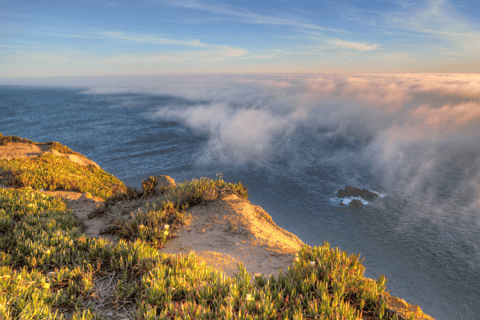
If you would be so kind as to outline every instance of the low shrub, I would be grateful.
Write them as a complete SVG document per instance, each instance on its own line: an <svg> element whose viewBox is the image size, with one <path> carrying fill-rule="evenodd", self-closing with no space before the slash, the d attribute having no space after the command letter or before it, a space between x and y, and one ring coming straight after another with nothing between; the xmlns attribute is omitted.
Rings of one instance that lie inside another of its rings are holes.
<svg viewBox="0 0 480 320"><path fill-rule="evenodd" d="M138 239L147 243L156 248L160 248L165 243L172 238L179 225L183 224L186 219L186 215L184 211L177 210L171 202L163 202L162 207L157 207L155 203L151 206L147 206L146 212L140 212L132 215L131 219L117 219L108 232L118 234L122 239L133 240Z"/></svg>
<svg viewBox="0 0 480 320"><path fill-rule="evenodd" d="M105 199L116 194L125 192L127 188L122 182L112 175L107 173L103 170L92 165L85 166L75 163L64 157L50 154L45 154L33 158L6 160L0 160L0 169L6 173L7 179L7 184L14 187L31 187L36 189L57 190L62 190L84 192L88 192L95 196Z"/></svg>
<svg viewBox="0 0 480 320"><path fill-rule="evenodd" d="M175 204L179 208L183 208L185 209L202 201L204 194L209 191L213 191L217 193L225 192L223 193L234 192L246 199L248 198L248 192L245 186L240 183L236 184L232 183L226 183L223 179L222 175L218 174L216 179L207 178L203 177L199 179L194 179L190 181L185 181L175 187L167 189L166 196L167 201Z"/></svg>

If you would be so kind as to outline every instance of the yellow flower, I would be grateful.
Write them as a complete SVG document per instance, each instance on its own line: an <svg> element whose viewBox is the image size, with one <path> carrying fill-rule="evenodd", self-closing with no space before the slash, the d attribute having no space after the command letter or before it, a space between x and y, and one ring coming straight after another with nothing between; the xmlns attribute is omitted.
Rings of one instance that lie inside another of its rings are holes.
<svg viewBox="0 0 480 320"><path fill-rule="evenodd" d="M252 299L251 294L247 294L246 300L248 301L253 300L253 297Z"/></svg>
<svg viewBox="0 0 480 320"><path fill-rule="evenodd" d="M44 283L43 286L45 289L50 289L50 284L48 283Z"/></svg>

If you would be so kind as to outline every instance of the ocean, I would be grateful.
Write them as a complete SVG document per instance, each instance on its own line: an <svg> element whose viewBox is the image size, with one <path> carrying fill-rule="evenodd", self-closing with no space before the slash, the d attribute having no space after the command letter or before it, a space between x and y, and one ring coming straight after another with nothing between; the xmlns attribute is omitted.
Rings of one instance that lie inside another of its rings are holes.
<svg viewBox="0 0 480 320"><path fill-rule="evenodd" d="M372 74L316 75L290 74L291 75L141 76L74 78L0 79L0 132L4 135L14 135L40 142L57 141L87 156L128 185L140 187L142 179L159 174L168 175L179 181L222 174L226 181L243 183L249 191L251 202L264 208L279 226L295 234L310 246L322 245L324 241L349 253L362 254L366 268L365 277L376 278L382 273L388 278L387 291L419 307L437 320L464 319L480 319L480 76L448 74ZM335 194L348 185L368 189L382 195L358 207L343 207Z"/></svg>

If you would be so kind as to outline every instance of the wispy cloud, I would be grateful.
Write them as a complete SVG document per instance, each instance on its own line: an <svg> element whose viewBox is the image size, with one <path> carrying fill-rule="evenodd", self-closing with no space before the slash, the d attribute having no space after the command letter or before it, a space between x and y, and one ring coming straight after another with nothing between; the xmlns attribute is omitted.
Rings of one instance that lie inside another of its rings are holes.
<svg viewBox="0 0 480 320"><path fill-rule="evenodd" d="M402 35L410 37L428 37L430 48L432 41L447 43L455 45L460 49L476 52L480 52L480 29L478 25L456 11L451 2L446 0L426 0L428 1L413 4L409 4L401 1L396 2L401 6L398 10L387 12L382 12L349 7L345 11L343 17L357 22L369 25L376 28L381 29L393 36L398 35Z"/></svg>
<svg viewBox="0 0 480 320"><path fill-rule="evenodd" d="M150 0L150 1L172 6L201 11L208 12L212 14L241 19L244 23L257 24L288 26L311 30L328 31L343 33L348 33L348 31L316 25L299 19L260 14L241 8L223 4L213 3L207 3L194 0L190 1L181 1L159 0Z"/></svg>
<svg viewBox="0 0 480 320"><path fill-rule="evenodd" d="M201 51L196 51L193 56L192 56L192 52L176 52L171 51L161 55L156 54L139 56L139 58L134 58L129 55L124 55L119 59L139 62L142 61L182 61L195 59L194 57L202 58L206 61L220 61L232 58L240 57L249 53L243 48L237 48L225 45L212 45L200 43L200 40L182 40L168 39L147 35L140 36L136 35L126 35L120 32L105 32L104 35L111 38L158 45L176 45L205 48L207 50ZM112 60L117 61L119 57L116 57Z"/></svg>
<svg viewBox="0 0 480 320"><path fill-rule="evenodd" d="M380 46L381 45L376 44L370 45L366 44L366 43L352 42L341 40L334 40L333 43L340 46L352 49L359 51L367 51L374 50Z"/></svg>
<svg viewBox="0 0 480 320"><path fill-rule="evenodd" d="M161 38L149 35L144 35L140 36L136 35L126 35L121 32L104 32L103 34L108 37L111 38L138 42L154 44L161 45L178 45L198 47L212 47L209 45L203 44L198 40L190 40L190 41L170 39Z"/></svg>
<svg viewBox="0 0 480 320"><path fill-rule="evenodd" d="M262 59L271 58L274 56L272 55L254 55L254 58Z"/></svg>
<svg viewBox="0 0 480 320"><path fill-rule="evenodd" d="M201 68L214 67L223 61L228 62L237 59L243 59L248 53L245 49L221 46L191 51L167 51L160 53L128 54L97 56L84 52L72 50L52 51L40 51L36 50L28 51L19 51L12 54L3 55L0 61L0 77L43 76L67 76L73 69L77 75L102 74L129 74L133 73L142 74L171 72L185 69L194 70L204 70Z"/></svg>
<svg viewBox="0 0 480 320"><path fill-rule="evenodd" d="M460 47L466 50L480 52L480 29L477 24L472 23L455 11L450 3L444 0L428 0L426 8L415 8L406 14L400 15L389 15L387 21L391 21L392 25L406 30L419 32L444 39L456 44Z"/></svg>

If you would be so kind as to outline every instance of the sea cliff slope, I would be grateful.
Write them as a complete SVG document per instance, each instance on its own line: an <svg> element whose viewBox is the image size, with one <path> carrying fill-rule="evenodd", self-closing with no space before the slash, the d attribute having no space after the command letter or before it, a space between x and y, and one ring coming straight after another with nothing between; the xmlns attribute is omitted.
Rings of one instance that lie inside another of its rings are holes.
<svg viewBox="0 0 480 320"><path fill-rule="evenodd" d="M34 317L41 319L51 317L61 319L107 319L200 318L211 316L229 319L262 317L266 318L351 319L432 319L417 306L412 306L403 300L389 295L383 278L372 280L363 277L364 268L356 256L329 247L328 242L319 247L308 247L295 235L277 226L263 209L250 203L244 186L206 178L178 183L161 184L165 177L154 177L144 180L142 190L126 187L121 181L107 173L91 160L56 142L42 143L0 134L0 203L2 240L0 244L2 291L5 297L19 297L3 300L0 317L11 318Z"/></svg>

